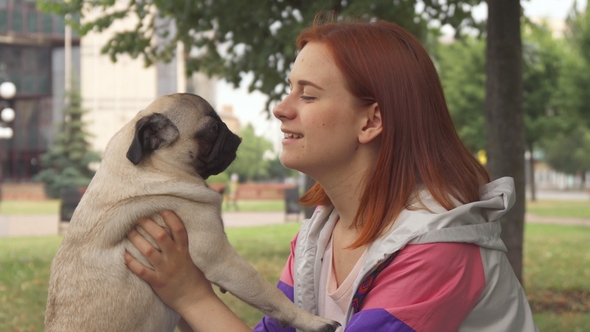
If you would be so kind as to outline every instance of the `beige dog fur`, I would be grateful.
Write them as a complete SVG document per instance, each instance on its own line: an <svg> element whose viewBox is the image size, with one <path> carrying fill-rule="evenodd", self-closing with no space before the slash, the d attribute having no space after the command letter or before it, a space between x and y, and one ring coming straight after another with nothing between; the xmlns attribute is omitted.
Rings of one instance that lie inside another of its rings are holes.
<svg viewBox="0 0 590 332"><path fill-rule="evenodd" d="M220 212L221 196L206 185L204 178L223 171L235 157L239 138L229 131L209 104L202 98L189 94L174 94L157 99L113 136L107 147L100 167L75 211L66 235L52 263L44 331L126 331L173 331L180 317L155 295L148 284L128 270L124 262L124 251L128 251L146 266L151 265L127 239L126 234L133 227L146 234L135 222L143 217L149 216L165 227L158 211L173 210L181 217L188 232L191 257L209 280L282 323L306 331L336 331L337 323L310 314L297 307L239 256L230 245L225 234ZM146 123L152 126L146 130L142 126ZM224 140L220 146L218 141L222 135Z"/></svg>

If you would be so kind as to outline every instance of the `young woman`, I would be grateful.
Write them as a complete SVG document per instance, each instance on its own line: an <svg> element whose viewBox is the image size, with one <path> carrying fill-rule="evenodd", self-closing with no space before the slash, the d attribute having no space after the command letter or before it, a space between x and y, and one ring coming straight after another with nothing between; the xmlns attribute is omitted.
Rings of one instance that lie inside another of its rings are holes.
<svg viewBox="0 0 590 332"><path fill-rule="evenodd" d="M490 182L485 170L462 144L456 133L448 111L438 76L429 56L416 38L395 24L380 22L348 22L315 24L301 33L297 41L300 50L289 77L291 91L273 111L282 124L284 136L281 160L285 166L303 172L317 181L301 201L303 205L318 206L311 219L304 221L298 234L291 244L292 251L280 280L278 287L299 306L315 314L339 321L343 331L536 331L526 297L505 256L506 249L500 238L500 225L497 220L513 203L513 182L509 177ZM151 261L156 270L148 269L130 257L125 258L129 268L149 283L162 300L180 313L193 329L201 331L231 331L250 330L221 301L188 256L183 223L172 213L166 213L165 220L172 228L172 238L149 219L140 223L159 242L162 252L155 251L136 231L129 234L130 239ZM255 331L293 331L266 317L255 327Z"/></svg>

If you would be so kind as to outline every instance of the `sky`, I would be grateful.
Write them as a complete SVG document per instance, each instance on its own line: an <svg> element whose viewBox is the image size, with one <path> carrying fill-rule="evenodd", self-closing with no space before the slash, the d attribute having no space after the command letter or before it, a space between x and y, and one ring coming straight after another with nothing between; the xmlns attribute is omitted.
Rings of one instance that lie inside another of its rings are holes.
<svg viewBox="0 0 590 332"><path fill-rule="evenodd" d="M239 89L235 89L230 85L221 80L217 83L216 96L216 100L217 108L221 110L224 105L231 105L242 126L246 126L249 123L253 124L257 135L265 136L273 142L278 151L283 134L280 131L280 122L273 117L269 120L263 111L266 100L266 96L258 92L248 93L247 88L248 84L243 82ZM526 16L536 18L565 19L576 0L521 0ZM484 18L487 14L487 9L485 4L475 9L474 15L478 18ZM587 4L587 0L577 0L579 10L583 10Z"/></svg>

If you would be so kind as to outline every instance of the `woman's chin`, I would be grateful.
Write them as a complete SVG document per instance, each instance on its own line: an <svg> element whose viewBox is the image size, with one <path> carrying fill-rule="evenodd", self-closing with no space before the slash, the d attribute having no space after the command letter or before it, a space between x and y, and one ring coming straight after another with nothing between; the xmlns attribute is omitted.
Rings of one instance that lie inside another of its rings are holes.
<svg viewBox="0 0 590 332"><path fill-rule="evenodd" d="M297 171L302 172L300 165L296 162L297 161L292 159L287 156L284 156L284 154L281 154L279 158L280 161L282 165L286 168Z"/></svg>

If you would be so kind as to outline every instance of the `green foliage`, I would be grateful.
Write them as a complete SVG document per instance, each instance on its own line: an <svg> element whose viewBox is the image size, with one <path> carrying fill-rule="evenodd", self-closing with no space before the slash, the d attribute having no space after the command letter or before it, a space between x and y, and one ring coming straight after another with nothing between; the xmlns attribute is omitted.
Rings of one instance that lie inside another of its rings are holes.
<svg viewBox="0 0 590 332"><path fill-rule="evenodd" d="M590 7L587 6L584 12L579 12L574 9L567 20L569 31L567 38L572 47L572 52L569 63L570 67L568 81L570 82L564 82L568 88L573 89L569 97L571 97L570 105L576 113L585 123L587 127L590 127L590 94L588 94L588 88L590 85L590 75L587 74L590 72Z"/></svg>
<svg viewBox="0 0 590 332"><path fill-rule="evenodd" d="M155 0L119 2L111 0L57 2L50 0L40 0L39 7L43 10L83 18L80 22L71 22L81 35L91 31L103 31L121 19L129 19L136 24L128 30L117 32L101 50L114 61L122 54L143 58L147 67L158 61L170 61L179 40L190 53L186 65L187 74L199 71L224 78L238 87L244 73L253 72L254 78L249 87L250 91L258 90L270 96L267 107L287 90L286 77L295 56L295 39L299 32L310 24L318 12L335 13L339 18L350 17L378 18L394 22L404 27L425 42L428 37L428 24L433 21L449 24L460 32L466 27L481 28L481 23L475 22L471 14L471 8L484 0L406 1L375 0L272 1L214 0Z"/></svg>
<svg viewBox="0 0 590 332"><path fill-rule="evenodd" d="M590 95L587 90L590 85L590 27L590 10L588 6L584 12L573 10L567 21L568 27L565 42L559 45L562 70L554 94L553 107L556 116L553 117L549 133L543 135L542 146L545 153L547 162L556 170L572 174L579 172L583 174L590 169Z"/></svg>
<svg viewBox="0 0 590 332"><path fill-rule="evenodd" d="M561 128L555 125L555 118L557 111L555 104L556 94L563 65L563 48L564 40L555 40L546 24L537 25L527 22L524 27L523 56L523 105L525 112L526 139L529 150L532 150L542 137L558 132Z"/></svg>
<svg viewBox="0 0 590 332"><path fill-rule="evenodd" d="M473 153L485 148L484 121L483 110L485 95L485 84L486 80L485 69L485 42L480 39L469 38L447 45L440 45L437 50L436 56L439 73L451 115L460 138L469 150Z"/></svg>
<svg viewBox="0 0 590 332"><path fill-rule="evenodd" d="M468 149L474 153L485 147L483 104L484 106L486 77L485 72L485 42L480 39L469 38L447 45L440 45L437 49L436 55L438 68L450 111L459 135ZM526 140L529 149L539 142L540 138L549 135L555 135L564 129L556 119L559 110L556 103L558 89L563 67L563 56L564 42L552 38L551 33L546 25L536 25L529 21L525 21L523 36L523 106L525 113Z"/></svg>
<svg viewBox="0 0 590 332"><path fill-rule="evenodd" d="M267 167L267 176L269 179L273 179L281 183L285 178L298 178L298 171L284 167L277 155L274 159L268 160Z"/></svg>
<svg viewBox="0 0 590 332"><path fill-rule="evenodd" d="M70 92L68 95L68 104L63 111L64 115L64 120L56 134L53 144L47 152L41 156L41 161L43 169L40 173L36 175L35 180L44 183L46 192L48 196L55 198L59 197L61 188L70 187L83 187L89 184L95 172L88 167L91 163L100 161L100 157L98 153L90 150L90 143L87 141L90 135L85 129L85 124L83 120L83 116L87 111L81 108L81 98L78 92Z"/></svg>
<svg viewBox="0 0 590 332"><path fill-rule="evenodd" d="M248 124L245 128L240 131L239 136L243 139L237 153L237 157L233 163L229 166L225 172L227 174L235 173L239 175L240 181L255 180L259 180L267 177L268 165L269 161L265 157L265 153L272 152L272 143L268 140L262 137L256 135L252 125Z"/></svg>
<svg viewBox="0 0 590 332"><path fill-rule="evenodd" d="M221 173L216 175L210 176L207 180L208 183L213 184L225 184L229 181L229 177L226 171Z"/></svg>
<svg viewBox="0 0 590 332"><path fill-rule="evenodd" d="M590 130L583 125L579 125L567 132L563 132L547 137L543 141L543 145L547 162L555 169L562 172L570 174L582 173L590 169Z"/></svg>

